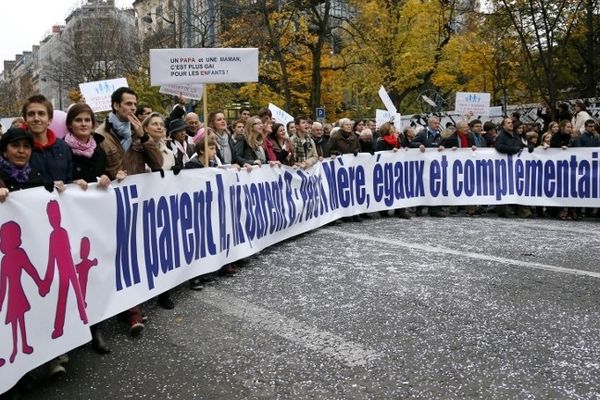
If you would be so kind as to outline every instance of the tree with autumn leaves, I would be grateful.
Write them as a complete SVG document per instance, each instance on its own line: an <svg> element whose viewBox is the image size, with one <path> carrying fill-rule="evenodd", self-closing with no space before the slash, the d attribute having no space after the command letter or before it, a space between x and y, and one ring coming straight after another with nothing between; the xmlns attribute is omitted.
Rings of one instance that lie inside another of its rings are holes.
<svg viewBox="0 0 600 400"><path fill-rule="evenodd" d="M295 115L302 114L314 117L315 107L325 107L329 121L342 116L373 117L376 109L384 107L376 93L382 84L402 114L423 113L420 102L423 93L435 92L447 102L450 110L456 91L490 92L493 105L541 102L552 104L564 99L596 97L598 92L597 74L600 67L600 17L598 0L488 0L484 9L473 0L257 0L249 2L222 0L219 33L215 43L198 43L223 47L257 47L259 51L259 83L208 85L209 109L226 108L233 103L248 102L257 109L271 102ZM143 51L127 77L133 86L158 109L166 106L164 97L148 84L147 44L138 47ZM201 38L207 29L200 24L197 29ZM202 21L204 15L196 15L193 20Z"/></svg>
<svg viewBox="0 0 600 400"><path fill-rule="evenodd" d="M271 0L258 0L248 7L232 22L223 37L222 45L233 47L253 46L260 48L260 83L240 86L240 96L251 103L263 105L271 101L293 113L313 114L315 106L325 105L329 116L373 117L375 108L383 107L376 93L380 85L384 85L398 109L405 113L421 112L418 98L426 91L436 91L451 104L457 91L491 92L493 104L513 104L537 102L554 103L563 98L594 97L597 92L595 75L599 67L597 51L600 35L596 0L496 0L488 3L483 11L473 0L346 0L346 14L335 14L336 1L303 0L282 2Z"/></svg>

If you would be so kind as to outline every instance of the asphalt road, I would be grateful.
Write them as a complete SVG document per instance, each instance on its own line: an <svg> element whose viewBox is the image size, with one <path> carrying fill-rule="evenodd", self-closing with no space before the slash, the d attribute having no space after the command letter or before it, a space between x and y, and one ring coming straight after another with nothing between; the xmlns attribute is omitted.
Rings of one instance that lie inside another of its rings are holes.
<svg viewBox="0 0 600 400"><path fill-rule="evenodd" d="M249 259L248 265L232 278L222 278L198 293L183 285L174 291L175 311L162 310L151 301L145 306L150 319L142 336L135 339L127 337L125 325L113 319L103 325L113 353L99 357L87 346L71 352L66 375L55 381L38 381L24 399L390 399L417 398L423 399L474 398L496 399L555 398L586 399L600 398L600 266L597 261L600 241L599 219L581 222L458 217L442 219L416 218L406 221L389 217L325 227L275 246Z"/></svg>

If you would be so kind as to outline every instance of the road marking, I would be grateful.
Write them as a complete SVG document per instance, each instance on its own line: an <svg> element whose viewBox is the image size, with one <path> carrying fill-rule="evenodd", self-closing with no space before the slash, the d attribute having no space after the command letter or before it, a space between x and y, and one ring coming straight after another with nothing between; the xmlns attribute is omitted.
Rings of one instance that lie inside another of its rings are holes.
<svg viewBox="0 0 600 400"><path fill-rule="evenodd" d="M600 236L600 231L596 231L595 227L591 227L591 226L587 229L576 228L572 227L551 225L533 222L527 219L519 220L515 220L513 224L510 220L494 219L494 223L498 223L503 224L506 226L525 227L529 228L542 229L548 231L554 231L586 235L586 237L595 236ZM484 220L483 218L479 220Z"/></svg>
<svg viewBox="0 0 600 400"><path fill-rule="evenodd" d="M596 278L600 278L600 273L596 272L561 267L532 262L506 258L470 252L457 250L434 246L419 244L421 243L410 243L394 240L359 234L355 234L330 228L324 228L314 233L319 234L330 232L335 232L336 234L350 238L387 244L404 247L410 249L417 249L432 253L448 254L486 261L492 261L500 263L519 266L536 269L582 276L588 276Z"/></svg>
<svg viewBox="0 0 600 400"><path fill-rule="evenodd" d="M205 288L198 299L206 304L218 309L224 313L237 318L253 325L260 329L265 330L309 349L326 355L349 367L364 367L369 363L382 357L377 353L358 343L350 341L329 332L319 330L295 319L276 312L265 309L243 300L225 293L214 288Z"/></svg>

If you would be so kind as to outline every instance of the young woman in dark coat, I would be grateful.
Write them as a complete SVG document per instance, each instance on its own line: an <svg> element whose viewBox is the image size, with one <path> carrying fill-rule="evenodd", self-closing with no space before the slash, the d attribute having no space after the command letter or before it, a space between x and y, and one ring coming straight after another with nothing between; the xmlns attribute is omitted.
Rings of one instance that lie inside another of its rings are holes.
<svg viewBox="0 0 600 400"><path fill-rule="evenodd" d="M73 179L83 186L80 181L87 183L97 183L102 187L106 187L110 184L110 180L106 174L107 159L106 154L99 144L105 139L102 135L94 133L95 125L95 120L93 111L89 105L82 103L77 103L70 108L66 117L66 121L68 133L65 135L64 140L72 151L73 167Z"/></svg>
<svg viewBox="0 0 600 400"><path fill-rule="evenodd" d="M95 125L95 120L93 111L89 105L82 103L77 103L70 108L66 117L67 133L64 138L65 143L68 145L72 152L73 168L73 180L81 187L85 190L88 183L97 183L101 187L106 187L110 184L110 180L106 174L106 155L103 149L98 145L104 140L103 136L94 133ZM108 354L110 351L97 324L90 326L92 337L92 348L100 354Z"/></svg>

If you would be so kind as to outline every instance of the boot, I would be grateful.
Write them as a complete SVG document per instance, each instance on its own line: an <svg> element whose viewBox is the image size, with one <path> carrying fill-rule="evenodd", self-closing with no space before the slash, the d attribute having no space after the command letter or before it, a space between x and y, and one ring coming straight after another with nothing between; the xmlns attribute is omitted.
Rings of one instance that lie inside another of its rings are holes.
<svg viewBox="0 0 600 400"><path fill-rule="evenodd" d="M104 355L110 353L110 349L109 349L99 328L97 324L90 326L90 329L92 337L92 348L98 353Z"/></svg>
<svg viewBox="0 0 600 400"><path fill-rule="evenodd" d="M169 310L174 309L175 305L172 299L171 299L169 291L164 292L157 296L158 297L157 301L159 305L160 306L165 309Z"/></svg>
<svg viewBox="0 0 600 400"><path fill-rule="evenodd" d="M402 208L403 209L397 209L394 211L394 215L399 218L402 219L411 219L411 217L408 213L406 209Z"/></svg>

